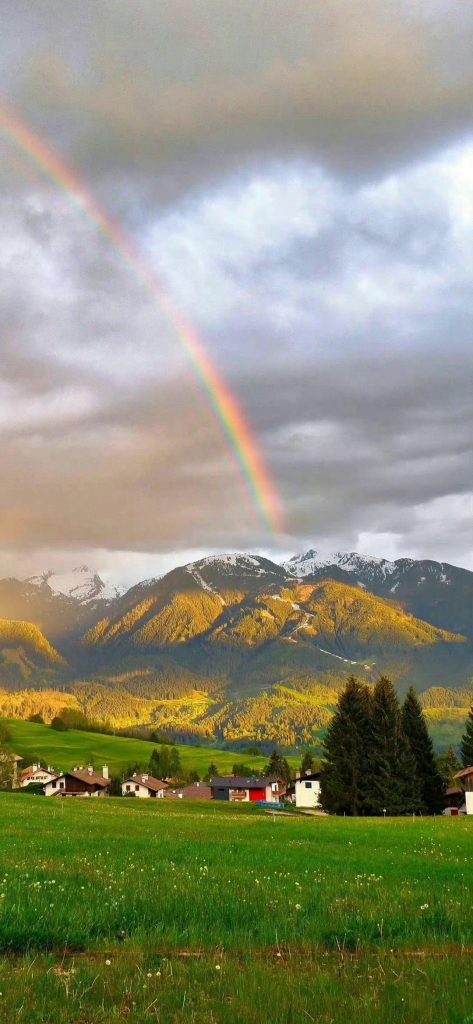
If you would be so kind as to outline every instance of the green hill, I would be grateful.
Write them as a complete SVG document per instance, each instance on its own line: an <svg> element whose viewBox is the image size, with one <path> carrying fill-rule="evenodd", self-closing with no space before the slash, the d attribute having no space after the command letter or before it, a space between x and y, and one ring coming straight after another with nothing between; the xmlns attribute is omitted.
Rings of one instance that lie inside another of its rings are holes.
<svg viewBox="0 0 473 1024"><path fill-rule="evenodd" d="M24 758L25 765L41 760L59 769L66 770L78 765L92 763L99 768L104 764L108 764L111 774L119 774L136 762L147 765L154 745L144 740L71 730L58 732L46 726L13 719L1 719L12 735L8 747ZM267 757L257 757L231 751L222 751L207 747L197 747L176 743L184 771L197 770L202 776L211 763L215 763L220 773L230 773L234 762L242 760L252 768L262 768L267 761Z"/></svg>

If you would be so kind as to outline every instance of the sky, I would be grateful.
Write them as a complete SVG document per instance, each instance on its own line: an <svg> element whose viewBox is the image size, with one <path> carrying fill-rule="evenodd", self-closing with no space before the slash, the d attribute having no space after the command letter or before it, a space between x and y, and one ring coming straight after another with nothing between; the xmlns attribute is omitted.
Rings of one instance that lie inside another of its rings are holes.
<svg viewBox="0 0 473 1024"><path fill-rule="evenodd" d="M473 568L473 342L473 7L462 0L313 0L93 0L0 0L2 101L76 173L102 209L127 235L204 348L244 413L280 503L284 523L272 530L262 517L176 331L141 280L101 231L0 132L0 427L2 459L0 498L0 577L88 564L118 585L128 585L209 552L251 550L278 559L306 549L349 550L386 557L434 558Z"/></svg>

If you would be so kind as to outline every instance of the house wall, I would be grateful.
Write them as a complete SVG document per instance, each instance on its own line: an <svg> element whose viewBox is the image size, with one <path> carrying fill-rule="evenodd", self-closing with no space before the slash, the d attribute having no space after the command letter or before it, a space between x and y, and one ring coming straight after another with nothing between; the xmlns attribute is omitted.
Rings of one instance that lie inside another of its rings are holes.
<svg viewBox="0 0 473 1024"><path fill-rule="evenodd" d="M125 796L129 796L133 795L137 798L156 798L154 797L162 798L164 795L164 790L159 790L157 794L153 791L151 791L144 785L132 781L122 784L122 794Z"/></svg>
<svg viewBox="0 0 473 1024"><path fill-rule="evenodd" d="M21 780L20 786L23 788L27 786L31 783L45 783L51 780L54 777L46 771L39 771Z"/></svg>
<svg viewBox="0 0 473 1024"><path fill-rule="evenodd" d="M320 784L319 780L310 780L302 779L295 782L295 797L296 807L314 808L320 806Z"/></svg>
<svg viewBox="0 0 473 1024"><path fill-rule="evenodd" d="M468 815L473 814L473 791L465 791L465 798L466 812Z"/></svg>

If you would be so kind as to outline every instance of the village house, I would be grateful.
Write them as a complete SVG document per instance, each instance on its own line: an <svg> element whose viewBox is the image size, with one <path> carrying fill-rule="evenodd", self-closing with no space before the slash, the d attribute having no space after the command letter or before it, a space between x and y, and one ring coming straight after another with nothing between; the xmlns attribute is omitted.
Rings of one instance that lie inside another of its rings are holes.
<svg viewBox="0 0 473 1024"><path fill-rule="evenodd" d="M102 797L107 795L111 780L108 776L108 766L103 766L103 775L94 771L93 766L89 765L86 769L76 769L59 775L44 784L43 790L46 796L76 797Z"/></svg>
<svg viewBox="0 0 473 1024"><path fill-rule="evenodd" d="M133 773L133 775L122 783L122 795L126 797L147 798L163 798L165 790L169 784L148 774L141 774Z"/></svg>
<svg viewBox="0 0 473 1024"><path fill-rule="evenodd" d="M473 814L473 766L469 766L456 773L455 778L463 791L464 801L464 812L469 815Z"/></svg>
<svg viewBox="0 0 473 1024"><path fill-rule="evenodd" d="M226 776L211 779L210 784L213 799L235 802L262 802L275 804L280 802L286 791L286 785L283 780L272 778L249 778L237 776Z"/></svg>
<svg viewBox="0 0 473 1024"><path fill-rule="evenodd" d="M176 787L169 786L164 795L166 799L175 799L208 800L212 799L212 791L210 786L202 782L196 782L186 786Z"/></svg>
<svg viewBox="0 0 473 1024"><path fill-rule="evenodd" d="M296 775L295 781L293 785L294 803L297 808L308 809L321 808L320 797L321 790L320 781L320 773L308 772L301 776Z"/></svg>
<svg viewBox="0 0 473 1024"><path fill-rule="evenodd" d="M57 777L57 773L52 767L44 768L37 764L32 764L21 771L20 780L20 786L24 788L32 784L43 784Z"/></svg>

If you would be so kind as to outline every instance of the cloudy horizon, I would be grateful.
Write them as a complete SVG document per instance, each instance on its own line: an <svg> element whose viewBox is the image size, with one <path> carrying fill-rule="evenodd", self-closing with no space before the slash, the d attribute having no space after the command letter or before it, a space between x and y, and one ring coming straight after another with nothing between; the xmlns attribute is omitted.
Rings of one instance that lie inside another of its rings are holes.
<svg viewBox="0 0 473 1024"><path fill-rule="evenodd" d="M89 565L109 581L123 587L209 552L254 551L279 560L306 549L355 551L380 557L432 558L473 569L473 345L470 337L473 288L473 9L459 0L392 4L384 0L342 0L296 7L291 0L198 0L135 0L133 5L111 2L0 0L2 99L76 174L109 217L126 232L182 316L199 336L220 374L246 415L282 506L285 527L278 535L265 526L179 339L140 277L102 234L0 129L1 303L0 429L3 457L0 496L0 578Z"/></svg>

